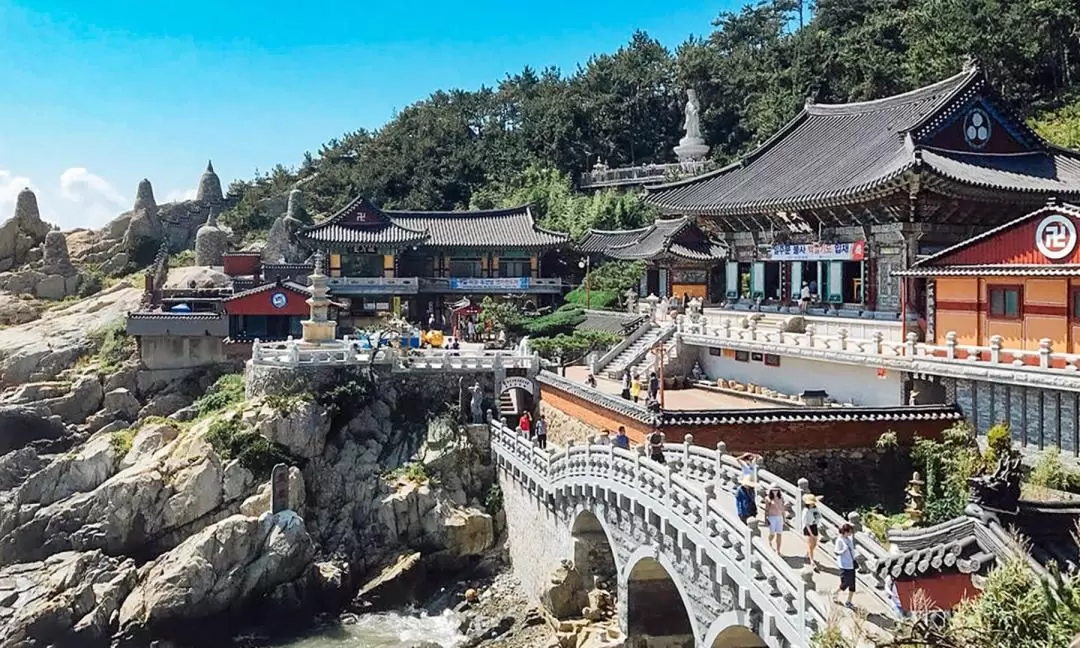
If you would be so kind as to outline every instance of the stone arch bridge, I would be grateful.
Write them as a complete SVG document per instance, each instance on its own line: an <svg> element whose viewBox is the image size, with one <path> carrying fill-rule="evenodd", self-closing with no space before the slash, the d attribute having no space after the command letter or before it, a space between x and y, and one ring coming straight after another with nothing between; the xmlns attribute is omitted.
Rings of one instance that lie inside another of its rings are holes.
<svg viewBox="0 0 1080 648"><path fill-rule="evenodd" d="M716 648L807 647L816 631L832 624L861 647L885 637L894 620L883 583L869 568L886 555L884 549L860 528L857 516L849 516L856 527L859 591L855 601L861 612L853 613L832 604L830 594L839 581L834 561L825 555L845 518L822 506L822 548L817 555L821 569L815 573L803 568L803 538L786 531L782 556L770 549L753 519L748 526L737 518L731 493L741 476L739 464L721 444L714 450L687 443L665 445L666 464L655 463L636 450L625 450L609 445L573 445L543 450L493 419L491 424L492 450L499 472L514 570L532 597L549 585L553 569L569 559L590 584L594 577L615 584L619 624L630 646ZM810 490L804 479L796 486L759 468L760 495L773 485L781 488L792 519L801 519L802 494Z"/></svg>

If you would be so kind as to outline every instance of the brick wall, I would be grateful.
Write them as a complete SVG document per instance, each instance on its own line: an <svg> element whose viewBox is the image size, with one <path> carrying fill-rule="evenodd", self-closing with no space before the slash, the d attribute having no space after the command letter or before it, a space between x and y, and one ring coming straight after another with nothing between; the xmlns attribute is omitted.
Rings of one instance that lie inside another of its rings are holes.
<svg viewBox="0 0 1080 648"><path fill-rule="evenodd" d="M579 443L603 429L607 429L614 433L620 425L625 426L632 443L643 443L646 435L650 430L648 425L572 394L547 385L541 385L540 412L548 418L549 441L564 445L569 438Z"/></svg>

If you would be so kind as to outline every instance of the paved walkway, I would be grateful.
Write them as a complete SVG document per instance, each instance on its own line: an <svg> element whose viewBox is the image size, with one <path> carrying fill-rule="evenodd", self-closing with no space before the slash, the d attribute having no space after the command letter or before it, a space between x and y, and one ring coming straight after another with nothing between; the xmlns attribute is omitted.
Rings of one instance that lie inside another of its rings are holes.
<svg viewBox="0 0 1080 648"><path fill-rule="evenodd" d="M744 397L695 388L676 390L665 390L664 408L672 410L699 410L780 408L782 405L770 402L756 400L751 397ZM597 388L606 393L617 395L621 394L621 382L597 376ZM582 366L566 367L566 378L585 385L589 368ZM791 406L798 406L793 402Z"/></svg>

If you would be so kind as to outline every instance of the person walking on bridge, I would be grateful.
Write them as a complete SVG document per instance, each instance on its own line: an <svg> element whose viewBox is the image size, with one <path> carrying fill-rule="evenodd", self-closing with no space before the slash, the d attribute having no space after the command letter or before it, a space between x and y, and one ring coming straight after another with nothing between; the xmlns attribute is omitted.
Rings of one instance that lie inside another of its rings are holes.
<svg viewBox="0 0 1080 648"><path fill-rule="evenodd" d="M613 446L626 450L629 450L630 445L630 441L626 431L625 426L620 425L618 429L617 434L612 441Z"/></svg>
<svg viewBox="0 0 1080 648"><path fill-rule="evenodd" d="M518 427L522 434L527 438L531 437L531 416L529 412L525 410L519 419Z"/></svg>
<svg viewBox="0 0 1080 648"><path fill-rule="evenodd" d="M803 516L803 533L807 543L807 557L809 566L816 571L817 568L814 553L817 547L819 535L820 511L816 508L820 500L815 495L807 493L803 497L803 503L804 507Z"/></svg>
<svg viewBox="0 0 1080 648"><path fill-rule="evenodd" d="M781 546L782 536L784 529L784 519L786 515L786 510L784 501L780 487L774 486L769 489L765 507L765 513L769 529L769 544L774 547L779 556L781 553Z"/></svg>
<svg viewBox="0 0 1080 648"><path fill-rule="evenodd" d="M653 431L648 438L648 454L649 458L658 463L665 464L666 460L664 456L664 438L662 433L658 431Z"/></svg>
<svg viewBox="0 0 1080 648"><path fill-rule="evenodd" d="M625 370L622 379L621 397L629 401L631 397L631 375L629 370Z"/></svg>
<svg viewBox="0 0 1080 648"><path fill-rule="evenodd" d="M853 535L853 526L845 521L840 528L840 536L835 540L834 553L841 571L840 578L840 585L834 597L837 603L841 593L846 591L846 601L844 605L849 609L854 609L852 599L856 585L855 562L855 545Z"/></svg>
<svg viewBox="0 0 1080 648"><path fill-rule="evenodd" d="M735 500L737 515L744 524L751 518L756 517L758 512L755 497L756 482L750 476L743 476L736 490L735 495Z"/></svg>
<svg viewBox="0 0 1080 648"><path fill-rule="evenodd" d="M535 430L535 437L537 446L542 449L546 449L547 433L547 424L545 415L541 414L534 426Z"/></svg>

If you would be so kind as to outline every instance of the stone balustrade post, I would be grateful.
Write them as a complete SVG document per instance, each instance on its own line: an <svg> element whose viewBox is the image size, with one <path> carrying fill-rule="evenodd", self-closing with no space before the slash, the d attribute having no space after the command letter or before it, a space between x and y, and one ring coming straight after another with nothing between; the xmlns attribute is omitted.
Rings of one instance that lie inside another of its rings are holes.
<svg viewBox="0 0 1080 648"><path fill-rule="evenodd" d="M288 347L288 354L289 362L294 365L299 364L300 358L300 352L298 346L294 344L290 344Z"/></svg>
<svg viewBox="0 0 1080 648"><path fill-rule="evenodd" d="M700 333L703 335L707 335L709 331L708 328L708 320L703 314L700 319Z"/></svg>
<svg viewBox="0 0 1080 648"><path fill-rule="evenodd" d="M731 338L731 323L730 319L724 318L721 323L721 329L723 332L723 338Z"/></svg>
<svg viewBox="0 0 1080 648"><path fill-rule="evenodd" d="M727 452L726 443L722 441L718 441L716 445L715 455L714 480L718 487L723 487L723 457Z"/></svg>
<svg viewBox="0 0 1080 648"><path fill-rule="evenodd" d="M906 336L906 347L905 354L910 358L915 358L916 346L918 335L914 332L909 332Z"/></svg>
<svg viewBox="0 0 1080 648"><path fill-rule="evenodd" d="M1003 345L1003 338L1000 334L991 336L989 341L990 355L990 362L996 364L1000 362L1001 352Z"/></svg>
<svg viewBox="0 0 1080 648"><path fill-rule="evenodd" d="M638 447L633 457L633 481L635 488L640 484L641 466L641 460L644 451L644 447Z"/></svg>
<svg viewBox="0 0 1080 648"><path fill-rule="evenodd" d="M714 484L709 483L704 486L703 490L701 517L702 533L707 537L711 537L711 532L709 522L710 509L709 504L715 497L716 488Z"/></svg>
<svg viewBox="0 0 1080 648"><path fill-rule="evenodd" d="M665 488L664 499L670 503L673 499L673 475L677 470L676 464L664 464L665 468Z"/></svg>
<svg viewBox="0 0 1080 648"><path fill-rule="evenodd" d="M260 341L256 337L252 344L252 360L257 362L261 359L262 355L262 351Z"/></svg>
<svg viewBox="0 0 1080 648"><path fill-rule="evenodd" d="M687 433L684 437L683 450L683 463L684 467L688 467L690 460L690 449L693 444L694 439L692 434Z"/></svg>
<svg viewBox="0 0 1080 648"><path fill-rule="evenodd" d="M875 331L872 336L874 353L876 355L881 355L883 346L884 334L880 331Z"/></svg>
<svg viewBox="0 0 1080 648"><path fill-rule="evenodd" d="M785 332L782 327L778 328L776 337L778 344L785 344Z"/></svg>
<svg viewBox="0 0 1080 648"><path fill-rule="evenodd" d="M848 336L848 332L846 328L840 328L837 332L837 337L839 341L839 346L840 350L845 351L847 350Z"/></svg>
<svg viewBox="0 0 1080 648"><path fill-rule="evenodd" d="M752 342L757 340L757 320L751 317L748 322L749 338Z"/></svg>
<svg viewBox="0 0 1080 648"><path fill-rule="evenodd" d="M957 339L957 333L954 331L950 331L945 334L946 348L946 358L950 360L956 359Z"/></svg>
<svg viewBox="0 0 1080 648"><path fill-rule="evenodd" d="M685 328L685 315L679 314L676 318L676 327L679 333L684 332Z"/></svg>
<svg viewBox="0 0 1080 648"><path fill-rule="evenodd" d="M813 348L815 343L816 327L814 324L808 324L805 328L805 335L807 343L808 348Z"/></svg>
<svg viewBox="0 0 1080 648"><path fill-rule="evenodd" d="M1039 364L1040 368L1046 369L1050 367L1050 356L1052 353L1052 341L1048 338L1042 338L1039 342Z"/></svg>

